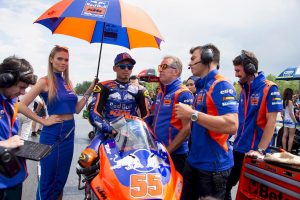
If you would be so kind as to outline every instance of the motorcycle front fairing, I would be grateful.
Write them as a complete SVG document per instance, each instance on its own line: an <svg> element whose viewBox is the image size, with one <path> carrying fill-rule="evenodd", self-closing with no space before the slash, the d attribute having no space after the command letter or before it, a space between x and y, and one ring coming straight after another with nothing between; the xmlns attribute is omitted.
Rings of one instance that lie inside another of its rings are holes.
<svg viewBox="0 0 300 200"><path fill-rule="evenodd" d="M131 199L172 199L176 200L180 198L182 187L182 177L176 170L170 157L166 149L161 143L154 141L152 135L147 126L143 121L138 118L133 119L126 119L126 122L123 121L121 126L116 128L118 132L115 138L106 141L99 147L100 169L99 174L91 181L91 185L94 192L99 199L105 198L108 199L120 199L124 200Z"/></svg>

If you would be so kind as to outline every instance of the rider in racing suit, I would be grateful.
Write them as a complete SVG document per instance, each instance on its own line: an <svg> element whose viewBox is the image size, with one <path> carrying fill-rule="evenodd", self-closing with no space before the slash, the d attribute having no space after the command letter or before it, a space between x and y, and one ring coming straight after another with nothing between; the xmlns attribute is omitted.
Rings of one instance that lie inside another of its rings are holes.
<svg viewBox="0 0 300 200"><path fill-rule="evenodd" d="M96 135L89 145L81 154L79 162L83 167L87 167L91 165L98 156L98 149L104 138L105 134L111 134L113 131L109 123L121 115L130 116L139 116L144 119L149 116L149 100L150 98L147 90L143 87L128 83L135 61L128 53L120 53L115 59L115 64L113 68L117 75L117 79L102 82L97 84L94 89L93 97L89 111L89 118L90 122L96 129Z"/></svg>

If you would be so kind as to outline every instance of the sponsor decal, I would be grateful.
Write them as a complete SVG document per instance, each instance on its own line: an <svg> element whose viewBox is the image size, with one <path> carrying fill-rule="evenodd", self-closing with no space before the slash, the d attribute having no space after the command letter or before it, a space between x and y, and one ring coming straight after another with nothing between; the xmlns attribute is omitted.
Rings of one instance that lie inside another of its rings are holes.
<svg viewBox="0 0 300 200"><path fill-rule="evenodd" d="M251 105L258 105L259 98L251 98Z"/></svg>
<svg viewBox="0 0 300 200"><path fill-rule="evenodd" d="M223 101L222 106L237 105L237 102L233 101L229 101L231 102L224 102Z"/></svg>
<svg viewBox="0 0 300 200"><path fill-rule="evenodd" d="M150 172L160 168L169 167L169 166L164 160L160 158L155 154L146 149L138 149L132 153L122 158L119 158L119 156L115 155L115 158L111 159L115 164L110 168L113 169L119 169L123 168L127 170L134 170L140 172ZM146 155L147 159L147 163L142 163L139 157L145 157Z"/></svg>
<svg viewBox="0 0 300 200"><path fill-rule="evenodd" d="M108 99L113 100L121 100L122 98L121 99L121 94L120 94L117 92L110 94L108 98Z"/></svg>
<svg viewBox="0 0 300 200"><path fill-rule="evenodd" d="M107 199L107 195L105 191L105 190L98 186L97 185L96 190L99 194L101 197L101 199L106 200Z"/></svg>
<svg viewBox="0 0 300 200"><path fill-rule="evenodd" d="M141 199L141 198L145 199L149 199L148 195L152 200L154 196L156 200L158 196L160 200L162 196L163 192L163 189L162 178L161 174L155 173L152 174L132 174L130 177L130 196L134 198L135 199Z"/></svg>
<svg viewBox="0 0 300 200"><path fill-rule="evenodd" d="M272 101L281 101L281 98L277 98L279 97L275 98L272 98Z"/></svg>
<svg viewBox="0 0 300 200"><path fill-rule="evenodd" d="M188 104L193 102L193 99L185 99L183 102L183 103Z"/></svg>
<svg viewBox="0 0 300 200"><path fill-rule="evenodd" d="M114 82L109 82L107 85L107 86L109 89L113 89L117 87L116 83ZM126 88L124 86L120 85L120 88Z"/></svg>
<svg viewBox="0 0 300 200"><path fill-rule="evenodd" d="M197 95L197 102L196 100L197 104L198 104L202 102L204 98L204 96L203 95L199 95L198 97Z"/></svg>
<svg viewBox="0 0 300 200"><path fill-rule="evenodd" d="M93 92L98 93L101 91L101 87L98 85L96 85L93 90Z"/></svg>
<svg viewBox="0 0 300 200"><path fill-rule="evenodd" d="M111 110L109 113L110 115L118 117L117 116L125 115L126 116L130 116L130 112L129 111L119 110Z"/></svg>
<svg viewBox="0 0 300 200"><path fill-rule="evenodd" d="M272 96L279 95L280 95L280 92L278 91L276 92L272 92L271 94Z"/></svg>
<svg viewBox="0 0 300 200"><path fill-rule="evenodd" d="M106 144L105 146L104 144L105 151L106 149L107 154L111 154L111 149L109 145L110 144Z"/></svg>
<svg viewBox="0 0 300 200"><path fill-rule="evenodd" d="M249 185L249 193L254 194L257 198L262 199L280 199L291 200L285 194L267 186L259 183L253 180L252 179Z"/></svg>
<svg viewBox="0 0 300 200"><path fill-rule="evenodd" d="M106 13L109 5L109 1L99 0L87 0L83 8L82 15L92 17L105 18Z"/></svg>
<svg viewBox="0 0 300 200"><path fill-rule="evenodd" d="M0 110L0 120L4 115L4 110Z"/></svg>
<svg viewBox="0 0 300 200"><path fill-rule="evenodd" d="M169 99L164 99L164 105L170 105L171 104L171 100Z"/></svg>
<svg viewBox="0 0 300 200"><path fill-rule="evenodd" d="M234 90L232 89L226 89L221 91L220 90L220 94L223 94L221 95L225 94L230 93L228 94L233 94Z"/></svg>
<svg viewBox="0 0 300 200"><path fill-rule="evenodd" d="M282 102L272 102L272 105L277 105L282 104Z"/></svg>
<svg viewBox="0 0 300 200"><path fill-rule="evenodd" d="M123 99L128 101L129 100L134 100L134 96L133 96L129 93L127 93L124 97Z"/></svg>
<svg viewBox="0 0 300 200"><path fill-rule="evenodd" d="M145 90L144 92L144 96L148 98L150 98L150 96L148 90Z"/></svg>
<svg viewBox="0 0 300 200"><path fill-rule="evenodd" d="M118 27L112 24L105 24L104 33L104 37L106 40L115 41L118 39Z"/></svg>
<svg viewBox="0 0 300 200"><path fill-rule="evenodd" d="M286 71L283 73L283 77L292 77L294 72L294 70L289 70L291 71Z"/></svg>
<svg viewBox="0 0 300 200"><path fill-rule="evenodd" d="M230 96L228 97L223 97L223 101L234 100L235 100L235 97Z"/></svg>
<svg viewBox="0 0 300 200"><path fill-rule="evenodd" d="M259 100L260 96L258 93L255 93L251 95L250 100L250 104L253 105L258 105Z"/></svg>

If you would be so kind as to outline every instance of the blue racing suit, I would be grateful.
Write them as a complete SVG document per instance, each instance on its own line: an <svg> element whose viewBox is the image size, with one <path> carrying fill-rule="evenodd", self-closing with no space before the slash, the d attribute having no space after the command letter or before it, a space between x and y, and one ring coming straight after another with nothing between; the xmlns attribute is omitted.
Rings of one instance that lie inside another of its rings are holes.
<svg viewBox="0 0 300 200"><path fill-rule="evenodd" d="M147 90L138 86L128 83L130 82L122 83L116 80L111 80L99 83L95 87L93 91L93 98L90 106L89 113L89 118L90 122L96 129L96 134L95 138L91 141L90 145L82 152L79 163L85 167L89 166L91 164L90 160L94 160L97 155L95 152L98 152L99 145L101 144L104 139L105 133L112 133L112 129L109 124L113 120L122 115L129 116L139 116L144 119L149 116L149 95ZM90 149L94 150L92 156L90 151ZM89 149L88 153L87 153L86 149Z"/></svg>

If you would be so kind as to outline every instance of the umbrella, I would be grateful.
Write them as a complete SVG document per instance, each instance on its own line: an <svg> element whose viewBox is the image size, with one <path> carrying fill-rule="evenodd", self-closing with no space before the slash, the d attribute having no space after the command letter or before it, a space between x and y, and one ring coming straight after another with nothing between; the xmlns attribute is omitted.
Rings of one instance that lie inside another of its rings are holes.
<svg viewBox="0 0 300 200"><path fill-rule="evenodd" d="M96 77L98 77L99 72L102 48L102 44L104 43L122 46L131 49L141 47L149 47L160 48L161 41L163 41L163 38L151 18L141 9L132 5L125 3L121 0L62 0L50 8L35 21L51 30L53 34L62 34L71 36L85 40L91 43L101 43L99 55L97 72Z"/></svg>
<svg viewBox="0 0 300 200"><path fill-rule="evenodd" d="M278 80L287 80L285 81L294 80L300 80L300 67L289 67L279 74L279 76L275 79Z"/></svg>
<svg viewBox="0 0 300 200"><path fill-rule="evenodd" d="M149 82L159 82L159 77L158 77L155 69L151 68L150 69L146 69L142 71L138 74L138 78L142 81Z"/></svg>

